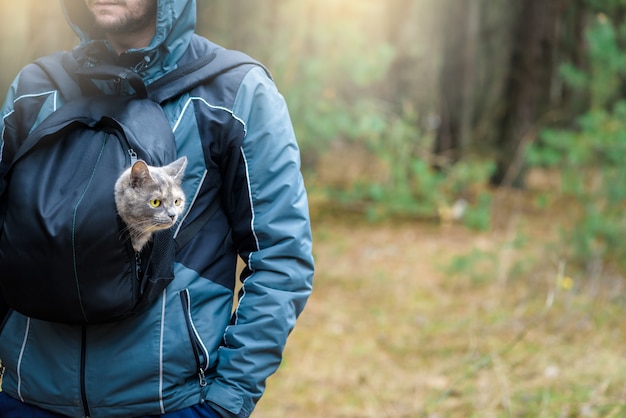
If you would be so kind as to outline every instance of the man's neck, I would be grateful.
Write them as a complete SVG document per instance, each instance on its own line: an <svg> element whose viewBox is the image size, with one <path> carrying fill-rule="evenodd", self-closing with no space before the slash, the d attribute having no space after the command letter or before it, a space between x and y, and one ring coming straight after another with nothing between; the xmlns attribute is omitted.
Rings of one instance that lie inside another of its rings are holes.
<svg viewBox="0 0 626 418"><path fill-rule="evenodd" d="M155 25L133 33L106 33L106 38L117 53L121 54L131 49L135 49L144 48L149 46L156 32L156 25Z"/></svg>

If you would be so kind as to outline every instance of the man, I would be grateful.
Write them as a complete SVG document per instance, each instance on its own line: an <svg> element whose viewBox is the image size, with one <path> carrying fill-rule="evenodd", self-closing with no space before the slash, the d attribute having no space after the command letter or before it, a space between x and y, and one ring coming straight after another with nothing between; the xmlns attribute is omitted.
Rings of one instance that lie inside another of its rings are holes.
<svg viewBox="0 0 626 418"><path fill-rule="evenodd" d="M299 153L285 103L262 67L244 66L232 70L164 105L164 110L173 127L178 153L189 158L183 186L191 201L186 218L197 218L216 198L222 202L219 211L198 234L176 254L175 278L157 302L144 312L129 319L101 325L68 325L37 320L12 311L0 322L0 357L5 368L0 399L0 418L27 417L245 417L250 415L264 390L266 378L277 369L287 337L311 292L313 272L310 226L306 194L299 168ZM112 63L136 70L148 84L195 58L209 54L219 47L194 34L196 0L61 0L69 23L81 41L74 54L90 66ZM28 132L63 103L63 92L56 91L41 73L41 83L27 83L32 91L25 91L23 70L11 87L2 110L2 155L7 159L13 151L5 135L5 127L19 125L18 131ZM237 255L245 261L238 307L232 310Z"/></svg>

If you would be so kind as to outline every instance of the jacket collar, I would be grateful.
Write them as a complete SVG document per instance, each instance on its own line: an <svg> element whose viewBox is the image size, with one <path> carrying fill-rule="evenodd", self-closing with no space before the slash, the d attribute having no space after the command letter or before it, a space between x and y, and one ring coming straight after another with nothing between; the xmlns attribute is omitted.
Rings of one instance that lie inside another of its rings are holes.
<svg viewBox="0 0 626 418"><path fill-rule="evenodd" d="M75 56L81 60L91 60L94 64L100 62L114 63L136 69L147 84L159 78L166 73L176 68L177 63L187 49L195 29L196 17L196 0L158 0L156 33L148 47L139 49L132 49L118 56L104 39L103 33L98 30L83 0L61 0L65 16L70 26L78 36L81 44L75 49Z"/></svg>

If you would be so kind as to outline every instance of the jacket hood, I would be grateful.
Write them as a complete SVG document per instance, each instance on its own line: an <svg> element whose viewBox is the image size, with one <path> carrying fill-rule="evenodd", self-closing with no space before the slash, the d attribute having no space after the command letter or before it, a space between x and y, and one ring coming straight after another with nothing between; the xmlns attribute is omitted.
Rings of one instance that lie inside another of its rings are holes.
<svg viewBox="0 0 626 418"><path fill-rule="evenodd" d="M156 33L148 47L139 49L132 49L122 54L118 60L122 65L135 66L143 62L140 73L146 82L154 81L165 73L176 68L176 64L186 50L194 33L196 21L196 0L153 0L158 2L157 9L157 22ZM80 39L80 46L76 49L87 57L97 52L101 57L103 49L113 54L113 50L104 39L104 33L97 28L84 0L61 0L65 16L70 26Z"/></svg>

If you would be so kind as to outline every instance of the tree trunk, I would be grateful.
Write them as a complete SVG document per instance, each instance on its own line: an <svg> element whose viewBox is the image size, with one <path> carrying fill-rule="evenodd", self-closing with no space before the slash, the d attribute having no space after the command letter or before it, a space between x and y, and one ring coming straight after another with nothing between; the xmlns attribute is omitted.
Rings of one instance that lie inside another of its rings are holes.
<svg viewBox="0 0 626 418"><path fill-rule="evenodd" d="M520 17L516 21L510 70L505 93L505 112L499 124L499 136L496 141L498 150L497 169L492 179L493 184L508 186L523 187L523 156L525 148L535 139L538 120L549 104L550 94L550 85L553 69L553 54L557 19L556 6L557 0L524 0Z"/></svg>
<svg viewBox="0 0 626 418"><path fill-rule="evenodd" d="M460 160L472 141L472 130L475 113L475 99L474 94L478 29L480 25L480 16L481 0L470 0L459 2L455 0L447 1L447 18L444 25L448 29L444 35L442 74L440 80L440 109L441 123L435 142L435 154L440 157L438 161L444 160L453 163Z"/></svg>

